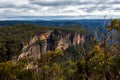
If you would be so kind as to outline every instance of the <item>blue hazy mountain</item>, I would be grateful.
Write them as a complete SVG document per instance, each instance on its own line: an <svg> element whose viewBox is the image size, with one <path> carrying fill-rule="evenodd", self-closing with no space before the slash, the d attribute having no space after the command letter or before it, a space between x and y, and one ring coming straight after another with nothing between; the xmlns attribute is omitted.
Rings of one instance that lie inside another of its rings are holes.
<svg viewBox="0 0 120 80"><path fill-rule="evenodd" d="M100 31L104 31L104 26L109 24L110 20L109 19L103 20L105 19L85 19L81 20L51 20L49 21L45 20L47 21L43 20L30 20L32 21L28 20L10 20L0 21L0 26L13 26L19 24L33 24L41 26L47 26L62 27L70 27L72 25L78 25L83 26L87 29L93 32L96 28L97 27L98 27L102 30Z"/></svg>

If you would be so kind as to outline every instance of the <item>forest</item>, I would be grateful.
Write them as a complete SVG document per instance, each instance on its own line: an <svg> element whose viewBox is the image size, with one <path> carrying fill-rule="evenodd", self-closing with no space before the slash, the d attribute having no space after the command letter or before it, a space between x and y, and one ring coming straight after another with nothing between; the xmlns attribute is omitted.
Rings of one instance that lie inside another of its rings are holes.
<svg viewBox="0 0 120 80"><path fill-rule="evenodd" d="M72 27L61 27L57 28L55 27L41 27L36 25L26 24L11 26L4 27L0 27L0 80L120 80L120 50L120 20L116 19L112 20L111 20L109 25L105 26L107 33L102 33L99 28L96 28L96 35L93 34L88 31L84 28L77 25L72 25ZM53 51L49 51L46 53L41 55L40 59L37 58L33 60L34 59L22 59L18 61L16 61L16 56L17 58L20 54L23 47L23 43L27 43L31 37L35 35L40 34L48 30L52 30L52 29L56 30L60 30L66 33L71 32L79 32L83 34L90 34L94 36L94 37L93 41L84 43L80 43L79 45L72 46L67 49L68 50L57 49Z"/></svg>

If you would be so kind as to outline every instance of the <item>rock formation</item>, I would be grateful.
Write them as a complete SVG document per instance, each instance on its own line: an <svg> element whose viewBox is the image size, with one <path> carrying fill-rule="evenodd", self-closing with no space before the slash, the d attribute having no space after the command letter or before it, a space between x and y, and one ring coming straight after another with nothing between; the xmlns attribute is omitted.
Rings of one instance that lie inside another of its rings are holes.
<svg viewBox="0 0 120 80"><path fill-rule="evenodd" d="M84 43L86 39L86 37L87 35L76 32L63 32L59 30L50 30L44 33L42 33L31 38L28 44L24 45L23 48L22 53L19 55L18 60L22 58L26 58L27 57L32 58L37 57L39 58L41 54L43 54L47 52L47 51L51 51L57 49L61 49L66 50L68 47L78 45L81 43Z"/></svg>

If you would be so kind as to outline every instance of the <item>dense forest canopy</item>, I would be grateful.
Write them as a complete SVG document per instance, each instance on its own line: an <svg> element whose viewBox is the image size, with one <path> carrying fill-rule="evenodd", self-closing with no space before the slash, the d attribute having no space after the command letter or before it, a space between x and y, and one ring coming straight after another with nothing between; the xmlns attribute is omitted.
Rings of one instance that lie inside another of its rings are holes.
<svg viewBox="0 0 120 80"><path fill-rule="evenodd" d="M23 43L25 43L29 42L30 38L41 33L47 32L49 30L54 30L52 29L59 31L59 30L66 33L71 32L79 32L85 34L89 33L88 32L86 29L78 25L70 25L72 26L62 28L61 26L60 28L54 27L43 27L35 25L29 24L20 24L22 25L18 25L6 27L0 27L0 62L9 60L14 56L19 55L21 52L22 46L23 48Z"/></svg>
<svg viewBox="0 0 120 80"><path fill-rule="evenodd" d="M38 33L46 30L47 29L54 29L52 28L46 27L42 27L42 28L29 25L23 25L21 26L17 25L17 27L1 27L0 30L0 78L3 80L119 80L120 78L120 65L119 67L120 61L120 20L114 19L116 20L111 20L110 24L109 25L105 27L108 33L104 35L97 30L97 34L100 34L100 39L94 38L93 45L86 45L87 43L82 44L75 46L70 47L67 51L64 51L60 49L58 49L54 51L49 51L45 54L42 54L40 59L37 59L34 61L30 59L23 59L17 62L12 61L10 60L10 56L16 55L20 53L21 52L19 52L22 46L22 42L27 42L31 36L32 35L38 34ZM72 30L75 31L77 30L81 32L86 33L86 30L82 28L77 29L71 28L53 28L55 29L59 29L64 31L67 32ZM75 55L71 56L68 55L73 52L74 54L77 53L77 59L75 59ZM32 68L28 68L25 66L32 64L31 66L33 66ZM87 49L90 48L92 49Z"/></svg>

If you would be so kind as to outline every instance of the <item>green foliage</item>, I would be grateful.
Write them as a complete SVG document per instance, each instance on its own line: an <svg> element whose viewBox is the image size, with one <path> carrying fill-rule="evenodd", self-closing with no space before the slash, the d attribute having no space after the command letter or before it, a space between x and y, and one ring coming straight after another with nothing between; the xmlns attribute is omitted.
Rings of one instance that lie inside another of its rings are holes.
<svg viewBox="0 0 120 80"><path fill-rule="evenodd" d="M28 43L31 37L32 37L41 33L43 33L49 30L55 30L57 32L62 32L61 35L64 32L74 32L78 30L78 29L74 30L71 28L65 28L49 27L42 27L34 25L28 24L24 24L20 25L5 27L0 27L0 62L11 60L13 57L13 59L17 57L21 52L22 46L23 48L24 43ZM86 33L86 30L82 28L79 25L79 32L84 33ZM53 35L57 41L60 38ZM38 43L42 43L40 42L35 42Z"/></svg>
<svg viewBox="0 0 120 80"><path fill-rule="evenodd" d="M107 28L109 31L116 30L119 34L120 32L120 20L116 19L112 20L111 20L109 27L108 25Z"/></svg>
<svg viewBox="0 0 120 80"><path fill-rule="evenodd" d="M113 38L108 38L106 35L103 40L102 38L103 41L97 41L96 45L93 47L89 45L85 45L88 43L81 44L76 46L72 46L66 51L64 51L60 49L58 49L54 51L49 51L45 54L43 54L41 55L39 60L33 62L39 66L35 68L36 67L26 69L26 65L27 67L30 63L29 64L27 60L21 60L17 62L9 61L0 63L0 79L3 80L119 80L120 78L120 65L119 67L120 61L120 44L119 39L120 31L119 33L120 20L112 20L110 25L107 27L110 33L115 30L116 34ZM21 41L27 41L28 37L25 37L29 35L30 38L31 34L36 34L42 30L41 32L43 32L42 28L43 29L46 30L49 28L43 28L32 26L30 27L32 28L26 27L25 26L27 25L23 25L23 27L21 27L15 28L13 26L13 30L10 30L9 30L11 34L8 34L7 32L8 30L6 29L12 29L10 28L9 27L3 28L1 26L0 32L1 32L7 37L5 38L0 34L1 35L0 44L0 60L2 61L6 61L11 55L8 54L13 54L18 48L19 47L15 48ZM110 40L115 40L115 43L113 43L109 45L108 42L108 41L112 41ZM18 39L16 39L16 36L19 35ZM16 32L16 34L14 34L14 30L13 32L14 29ZM22 31L24 30L28 31L26 32ZM112 34L109 34L109 36L112 36ZM1 29L3 29L3 33L2 31ZM13 37L12 39L9 37ZM16 52L16 54L20 54L18 53ZM17 29L19 30L17 31L16 31ZM19 31L20 29L20 32L17 32ZM29 34L26 33L28 32ZM37 42L40 43L42 42ZM93 42L92 45L94 44ZM16 49L15 51L13 50ZM30 30L30 34L29 32Z"/></svg>

